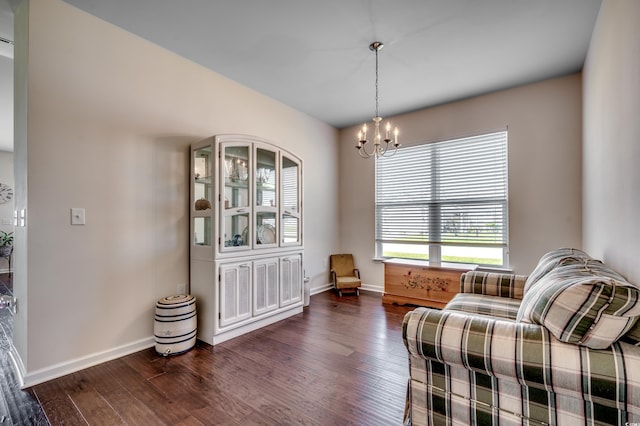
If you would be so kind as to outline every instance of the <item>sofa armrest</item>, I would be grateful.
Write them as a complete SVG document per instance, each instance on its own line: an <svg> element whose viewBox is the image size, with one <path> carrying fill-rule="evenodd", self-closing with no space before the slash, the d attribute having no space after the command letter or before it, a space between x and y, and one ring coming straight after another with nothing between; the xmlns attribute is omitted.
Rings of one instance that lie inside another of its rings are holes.
<svg viewBox="0 0 640 426"><path fill-rule="evenodd" d="M403 339L410 356L410 364L420 363L422 359L465 368L490 376L518 382L523 385L584 399L609 406L627 406L630 411L640 413L640 348L623 343L616 343L606 350L595 350L558 341L543 326L450 311L443 311L426 308L418 308L406 314L403 323Z"/></svg>
<svg viewBox="0 0 640 426"><path fill-rule="evenodd" d="M515 299L522 299L527 276L507 273L497 273L477 271L470 271L462 274L460 280L460 292L496 296L507 297Z"/></svg>

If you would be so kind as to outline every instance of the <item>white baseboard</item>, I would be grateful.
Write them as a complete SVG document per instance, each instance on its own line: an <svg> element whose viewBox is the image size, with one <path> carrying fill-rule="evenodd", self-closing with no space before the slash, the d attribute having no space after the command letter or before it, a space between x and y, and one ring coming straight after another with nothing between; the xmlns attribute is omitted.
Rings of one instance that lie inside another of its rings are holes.
<svg viewBox="0 0 640 426"><path fill-rule="evenodd" d="M10 348L8 354L14 370L16 374L18 382L22 390L24 387L24 378L26 371L23 363L21 358L11 340L9 339Z"/></svg>
<svg viewBox="0 0 640 426"><path fill-rule="evenodd" d="M313 295L317 294L333 289L333 285L332 283L328 283L324 285L319 287L314 288L310 290L310 294Z"/></svg>
<svg viewBox="0 0 640 426"><path fill-rule="evenodd" d="M375 286L364 283L360 286L361 290L378 293L384 293L384 288L379 286ZM310 290L310 294L313 295L328 291L333 289L333 283L328 283L324 285Z"/></svg>
<svg viewBox="0 0 640 426"><path fill-rule="evenodd" d="M24 389L65 375L103 363L118 358L146 349L155 345L155 341L152 336L131 343L114 348L105 351L92 354L69 361L57 364L38 370L24 374L24 367L18 355L14 362L17 371L20 376L21 388Z"/></svg>
<svg viewBox="0 0 640 426"><path fill-rule="evenodd" d="M379 286L375 286L364 283L363 283L361 287L361 290L378 293L382 294L384 292L384 288Z"/></svg>

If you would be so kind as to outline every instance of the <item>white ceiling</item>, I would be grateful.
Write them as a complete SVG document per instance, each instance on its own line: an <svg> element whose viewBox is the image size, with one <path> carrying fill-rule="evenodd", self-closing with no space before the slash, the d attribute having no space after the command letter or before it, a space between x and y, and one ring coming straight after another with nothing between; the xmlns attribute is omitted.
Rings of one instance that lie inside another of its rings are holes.
<svg viewBox="0 0 640 426"><path fill-rule="evenodd" d="M581 71L601 0L269 0L130 0L117 2L100 0L64 0L69 3L299 110L339 128L370 120L375 113L375 55L367 48L372 41L382 41L386 46L379 53L380 79L380 115L389 116L493 91Z"/></svg>

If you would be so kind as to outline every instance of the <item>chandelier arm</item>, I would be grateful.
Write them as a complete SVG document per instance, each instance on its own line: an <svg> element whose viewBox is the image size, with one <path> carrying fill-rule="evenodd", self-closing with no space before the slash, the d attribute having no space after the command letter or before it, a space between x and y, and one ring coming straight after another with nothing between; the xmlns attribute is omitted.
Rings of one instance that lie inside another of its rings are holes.
<svg viewBox="0 0 640 426"><path fill-rule="evenodd" d="M382 155L386 155L389 150L390 146L389 147L389 142L385 140L384 149L384 150L382 153ZM395 154L398 149L398 147L394 147L393 151L390 156L389 154L388 157L394 156L392 155Z"/></svg>
<svg viewBox="0 0 640 426"><path fill-rule="evenodd" d="M389 143L388 142L386 143L385 144L383 149L381 149L381 155L386 155L386 154L389 149Z"/></svg>
<svg viewBox="0 0 640 426"><path fill-rule="evenodd" d="M390 144L390 141L385 140L385 147L380 149L380 156L386 156L386 158L389 158L396 154L399 144L398 145L394 144ZM392 145L393 149L389 155L387 155L387 152L389 152L390 145Z"/></svg>
<svg viewBox="0 0 640 426"><path fill-rule="evenodd" d="M397 152L397 147L394 147L393 151L388 155L386 155L386 158L389 158L394 156ZM389 149L385 150L385 153L387 150Z"/></svg>
<svg viewBox="0 0 640 426"><path fill-rule="evenodd" d="M361 157L366 159L371 157L375 151L370 154L366 151L365 147L364 146L360 149L358 149L358 151Z"/></svg>

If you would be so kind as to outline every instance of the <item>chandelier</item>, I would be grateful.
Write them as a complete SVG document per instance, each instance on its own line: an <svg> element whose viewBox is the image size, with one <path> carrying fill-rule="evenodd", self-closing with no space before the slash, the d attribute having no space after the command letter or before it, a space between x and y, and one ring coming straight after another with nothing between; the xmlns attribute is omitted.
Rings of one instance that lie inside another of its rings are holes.
<svg viewBox="0 0 640 426"><path fill-rule="evenodd" d="M361 157L366 158L374 157L378 158L383 156L389 152L388 158L395 154L400 145L398 142L398 128L396 127L393 132L393 140L391 137L391 126L389 122L386 122L384 139L380 132L380 126L382 119L379 115L378 75L378 53L384 46L382 42L377 41L370 44L369 49L375 52L376 57L375 68L375 116L373 119L373 147L371 151L367 151L367 124L365 123L359 133L356 148ZM390 152L389 148L393 148Z"/></svg>

